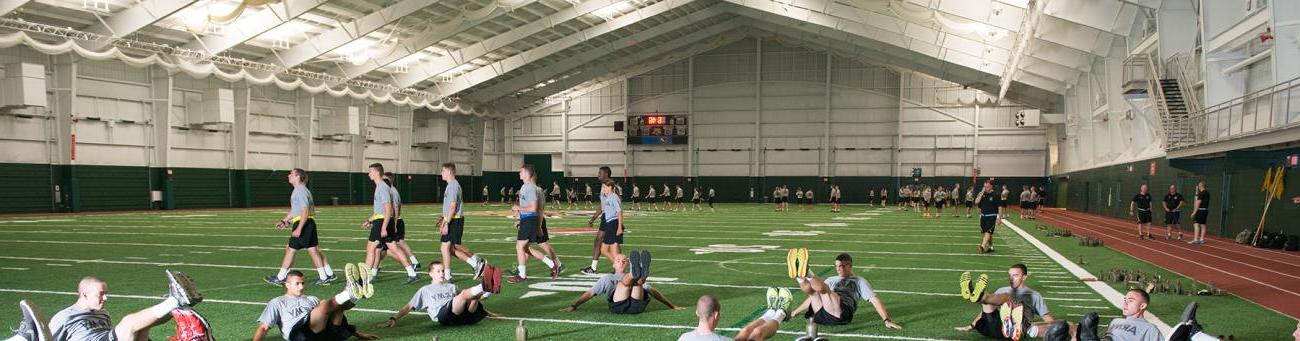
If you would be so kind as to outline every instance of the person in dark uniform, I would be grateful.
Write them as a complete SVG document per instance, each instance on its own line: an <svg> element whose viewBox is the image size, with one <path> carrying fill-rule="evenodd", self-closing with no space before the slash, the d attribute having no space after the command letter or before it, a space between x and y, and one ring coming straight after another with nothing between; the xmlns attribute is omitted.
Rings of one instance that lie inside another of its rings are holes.
<svg viewBox="0 0 1300 341"><path fill-rule="evenodd" d="M1005 206L1001 199L1003 197L994 191L993 186L991 181L986 181L983 188L975 199L975 203L980 209L981 214L980 219L980 229L983 235L982 243L979 245L978 250L981 254L993 251L992 244L992 238L995 228L1005 212Z"/></svg>
<svg viewBox="0 0 1300 341"><path fill-rule="evenodd" d="M1172 240L1172 230L1178 229L1178 240L1183 240L1183 233L1180 222L1181 212L1185 200L1182 194L1178 193L1176 185L1169 185L1169 193L1163 198L1162 203L1165 214L1165 222L1167 230L1166 240Z"/></svg>
<svg viewBox="0 0 1300 341"><path fill-rule="evenodd" d="M1193 214L1193 240L1189 241L1190 244L1204 244L1204 236L1207 228L1206 224L1208 219L1210 194L1207 189L1204 181L1200 181L1197 186L1197 192L1195 198L1195 211Z"/></svg>
<svg viewBox="0 0 1300 341"><path fill-rule="evenodd" d="M1130 204L1129 214L1132 218L1135 214L1138 220L1137 224L1139 239L1152 239L1150 233L1152 216L1151 207L1152 198L1148 191L1148 185L1143 183L1140 187L1140 192L1133 197Z"/></svg>

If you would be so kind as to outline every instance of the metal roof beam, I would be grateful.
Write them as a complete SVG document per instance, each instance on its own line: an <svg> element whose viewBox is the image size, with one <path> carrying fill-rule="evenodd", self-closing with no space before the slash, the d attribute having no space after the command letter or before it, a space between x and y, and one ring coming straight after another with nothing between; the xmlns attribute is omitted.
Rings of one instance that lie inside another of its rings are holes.
<svg viewBox="0 0 1300 341"><path fill-rule="evenodd" d="M185 48L193 50L205 50L211 54L218 54L235 47L279 26L289 22L327 3L330 0L285 0L278 3L270 3L266 5L266 10L236 19L234 23L227 25L222 35L203 35L200 40L186 44Z"/></svg>
<svg viewBox="0 0 1300 341"><path fill-rule="evenodd" d="M86 30L90 32L115 37L126 37L167 17L198 1L196 0L139 0L135 6L121 11L103 20L103 25L97 25ZM102 47L104 43L100 42L91 47Z"/></svg>
<svg viewBox="0 0 1300 341"><path fill-rule="evenodd" d="M8 15L10 13L16 10L30 2L33 0L2 0L0 3L0 16Z"/></svg>
<svg viewBox="0 0 1300 341"><path fill-rule="evenodd" d="M1048 0L1029 0L1028 6L1030 10L1027 19L1023 21L1017 36L1017 41L1011 53L1009 61L1005 64L1004 69L1000 77L999 86L997 97L999 101L1005 96L1014 78L1019 71L1021 60L1024 58L1026 49L1031 42L1043 14L1042 14Z"/></svg>
<svg viewBox="0 0 1300 341"><path fill-rule="evenodd" d="M326 53L365 36L388 25L434 4L438 0L405 0L350 22L344 23L335 28L317 35L282 52L276 53L263 59L263 63L271 63L291 68L312 60Z"/></svg>

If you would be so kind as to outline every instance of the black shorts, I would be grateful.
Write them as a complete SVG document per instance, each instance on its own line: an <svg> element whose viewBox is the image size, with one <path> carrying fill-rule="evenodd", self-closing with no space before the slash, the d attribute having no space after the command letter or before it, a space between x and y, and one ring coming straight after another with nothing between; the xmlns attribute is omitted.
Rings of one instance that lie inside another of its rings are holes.
<svg viewBox="0 0 1300 341"><path fill-rule="evenodd" d="M1181 211L1173 211L1171 212L1165 212L1165 225L1175 225L1180 224Z"/></svg>
<svg viewBox="0 0 1300 341"><path fill-rule="evenodd" d="M394 242L401 241L405 239L405 229L404 220L399 217L396 221L396 225L395 229L390 232L390 236L389 241Z"/></svg>
<svg viewBox="0 0 1300 341"><path fill-rule="evenodd" d="M934 206L941 209L942 208L946 205L947 201L945 200L934 201Z"/></svg>
<svg viewBox="0 0 1300 341"><path fill-rule="evenodd" d="M1152 212L1149 210L1140 210L1137 212L1138 222L1140 224L1147 224L1151 223L1152 219Z"/></svg>
<svg viewBox="0 0 1300 341"><path fill-rule="evenodd" d="M838 204L840 203L840 199L836 198L832 198L829 203Z"/></svg>
<svg viewBox="0 0 1300 341"><path fill-rule="evenodd" d="M368 241L374 241L379 242L382 244L397 241L393 238L396 234L396 226L397 222L393 220L389 220L388 226L379 226L383 221L381 218L372 222ZM380 228L385 228L387 231L388 237L382 237Z"/></svg>
<svg viewBox="0 0 1300 341"><path fill-rule="evenodd" d="M923 200L923 204L925 207L929 207L933 205L932 204L931 200Z"/></svg>
<svg viewBox="0 0 1300 341"><path fill-rule="evenodd" d="M1020 208L1024 209L1028 209L1030 205L1028 201L1020 201Z"/></svg>
<svg viewBox="0 0 1300 341"><path fill-rule="evenodd" d="M313 218L307 218L298 237L290 237L288 241L288 247L295 250L299 250L307 248L318 247L318 241L317 228ZM296 228L296 223L291 223L289 226L290 229Z"/></svg>
<svg viewBox="0 0 1300 341"><path fill-rule="evenodd" d="M622 235L617 234L619 221L617 219L607 222L601 219L600 231L603 232L603 236L602 243L606 245L618 244L622 244L624 243Z"/></svg>
<svg viewBox="0 0 1300 341"><path fill-rule="evenodd" d="M683 201L683 197L675 197L674 200L677 203L682 203Z"/></svg>
<svg viewBox="0 0 1300 341"><path fill-rule="evenodd" d="M1033 209L1037 209L1038 205L1036 202L1030 201L1028 202L1027 203L1028 207L1027 208L1032 210Z"/></svg>
<svg viewBox="0 0 1300 341"><path fill-rule="evenodd" d="M1206 224L1208 217L1208 209L1200 209L1198 208L1193 215L1193 222L1196 224Z"/></svg>
<svg viewBox="0 0 1300 341"><path fill-rule="evenodd" d="M653 204L656 203L656 197L647 197L646 199L647 203Z"/></svg>
<svg viewBox="0 0 1300 341"><path fill-rule="evenodd" d="M517 240L525 240L534 243L544 243L549 241L549 237L546 228L546 224L538 217L534 216L520 219L519 228L517 235Z"/></svg>
<svg viewBox="0 0 1300 341"><path fill-rule="evenodd" d="M313 333L309 328L311 316L309 315L292 328L288 339L291 341L340 341L347 340L353 336L356 331L356 327L348 323L346 316L343 317L341 325L332 325L327 322L327 326L320 333Z"/></svg>
<svg viewBox="0 0 1300 341"><path fill-rule="evenodd" d="M997 215L993 214L987 215L981 214L980 219L980 228L982 233L986 233L993 234L997 223Z"/></svg>
<svg viewBox="0 0 1300 341"><path fill-rule="evenodd" d="M464 217L461 218L453 218L447 222L447 233L440 236L440 242L450 243L450 245L462 245L462 240L464 225Z"/></svg>
<svg viewBox="0 0 1300 341"><path fill-rule="evenodd" d="M439 324L443 326L453 326L470 325L475 324L487 317L486 309L480 301L477 311L466 311L459 315L452 313L452 303L448 302L439 309L436 313Z"/></svg>
<svg viewBox="0 0 1300 341"><path fill-rule="evenodd" d="M691 200L693 201L692 202L697 205L701 203L701 199L696 198Z"/></svg>
<svg viewBox="0 0 1300 341"><path fill-rule="evenodd" d="M640 199L638 197L634 196L632 196L631 199L633 203L639 203L640 201Z"/></svg>
<svg viewBox="0 0 1300 341"><path fill-rule="evenodd" d="M814 312L811 308L804 313L804 318L812 318L815 323L821 325L842 325L851 323L856 309L856 305L849 303L853 298L849 295L837 292L840 298L840 302L841 314L838 318L828 313L824 309Z"/></svg>
<svg viewBox="0 0 1300 341"><path fill-rule="evenodd" d="M973 329L984 336L998 339L1006 339L1002 332L1002 323L1000 319L999 313L995 311L991 313L981 313L981 317L977 320L973 326Z"/></svg>
<svg viewBox="0 0 1300 341"><path fill-rule="evenodd" d="M805 198L805 203L811 205L811 204L815 204L815 200L812 198Z"/></svg>
<svg viewBox="0 0 1300 341"><path fill-rule="evenodd" d="M639 314L644 312L649 303L649 297L647 296L640 300L634 299L630 297L621 301L613 301L613 295L609 295L607 299L608 303L609 311L614 314Z"/></svg>

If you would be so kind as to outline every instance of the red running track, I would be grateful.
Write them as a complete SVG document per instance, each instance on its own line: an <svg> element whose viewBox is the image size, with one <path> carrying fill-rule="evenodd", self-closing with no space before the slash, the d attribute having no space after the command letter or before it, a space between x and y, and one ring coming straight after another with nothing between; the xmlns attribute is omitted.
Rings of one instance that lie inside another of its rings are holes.
<svg viewBox="0 0 1300 341"><path fill-rule="evenodd" d="M1233 294L1293 318L1300 318L1300 252L1289 252L1278 250L1253 248L1225 238L1207 235L1206 245L1193 245L1177 240L1167 241L1162 238L1166 231L1161 223L1164 217L1157 213L1152 226L1152 234L1158 238L1154 240L1138 240L1135 220L1126 220L1058 209L1051 209L1041 212L1039 218L1044 222L1071 230L1073 234L1102 239L1106 246L1129 255L1202 282L1208 282ZM1188 238L1191 234L1191 224L1185 221L1183 226Z"/></svg>

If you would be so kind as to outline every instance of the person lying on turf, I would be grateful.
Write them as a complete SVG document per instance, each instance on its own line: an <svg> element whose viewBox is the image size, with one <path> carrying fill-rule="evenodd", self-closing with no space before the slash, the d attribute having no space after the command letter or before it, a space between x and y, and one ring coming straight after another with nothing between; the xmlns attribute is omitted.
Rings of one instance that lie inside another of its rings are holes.
<svg viewBox="0 0 1300 341"><path fill-rule="evenodd" d="M35 306L25 300L20 302L24 317L23 323L12 340L42 341L47 340L148 340L150 329L173 319L177 321L178 340L211 340L210 327L206 319L190 308L204 300L188 276L182 273L165 270L169 282L168 292L163 301L153 306L125 316L114 326L109 315L104 309L107 298L107 284L98 278L86 276L80 281L78 287L78 299L73 305L56 313L46 326Z"/></svg>
<svg viewBox="0 0 1300 341"><path fill-rule="evenodd" d="M872 304L886 327L901 330L902 326L892 321L882 301L875 294L870 285L864 278L854 275L852 268L853 261L851 256L844 252L836 256L834 266L837 275L822 279L808 271L808 256L806 247L790 250L787 260L790 277L795 279L801 290L809 296L790 314L795 315L805 311L804 317L813 319L815 323L822 325L842 325L852 322L857 306L858 300L865 300Z"/></svg>
<svg viewBox="0 0 1300 341"><path fill-rule="evenodd" d="M377 340L377 336L358 332L355 326L348 323L345 312L355 306L356 300L373 297L373 287L370 283L365 263L358 268L357 264L348 263L345 268L346 286L344 290L333 297L325 300L304 294L303 272L295 270L290 272L284 283L286 294L271 300L257 320L258 324L253 336L253 341L262 341L271 327L278 327L286 341L325 341L344 340L354 337L364 340Z"/></svg>
<svg viewBox="0 0 1300 341"><path fill-rule="evenodd" d="M646 283L649 273L649 268L651 257L649 251L639 251L635 250L626 255L618 255L613 264L615 273L602 276L591 289L583 293L574 303L558 311L563 312L570 312L575 310L580 306L597 295L606 295L610 312L616 314L639 314L643 312L649 303L650 296L674 310L681 310L686 308L674 305L663 294Z"/></svg>
<svg viewBox="0 0 1300 341"><path fill-rule="evenodd" d="M1014 264L1008 269L1009 286L999 288L990 294L984 293L988 283L988 276L982 273L973 284L969 271L960 275L961 297L969 302L981 304L982 310L969 325L955 328L960 331L975 331L983 335L994 338L1018 340L1024 336L1035 337L1042 337L1048 326L1055 322L1040 294L1024 285L1028 275L1027 267L1022 264ZM1042 316L1043 322L1038 323L1028 323L1034 316Z"/></svg>
<svg viewBox="0 0 1300 341"><path fill-rule="evenodd" d="M1144 318L1149 303L1150 295L1142 289L1131 289L1126 294L1121 307L1124 316L1111 321L1103 337L1108 340L1115 341L1161 341L1165 340L1159 329ZM1043 337L1045 341L1099 341L1097 330L1098 315L1094 312L1089 312L1083 316L1078 325L1058 320L1049 327Z"/></svg>
<svg viewBox="0 0 1300 341"><path fill-rule="evenodd" d="M481 302L492 294L499 293L502 276L501 270L491 265L486 265L481 268L482 273L475 275L481 280L478 285L458 292L455 284L447 282L444 272L446 268L439 262L433 262L429 268L431 283L419 289L407 304L385 322L379 327L388 328L395 326L397 322L413 310L425 311L433 321L443 326L473 325L490 315Z"/></svg>

